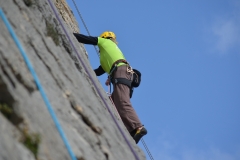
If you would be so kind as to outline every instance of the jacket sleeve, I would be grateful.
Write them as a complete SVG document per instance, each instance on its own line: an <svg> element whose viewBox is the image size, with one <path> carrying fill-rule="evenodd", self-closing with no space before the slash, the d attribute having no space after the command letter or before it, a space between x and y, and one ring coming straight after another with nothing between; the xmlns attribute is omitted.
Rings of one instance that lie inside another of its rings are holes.
<svg viewBox="0 0 240 160"><path fill-rule="evenodd" d="M75 36L78 41L78 42L82 43L87 44L97 45L98 43L98 37L87 36L82 34L77 33L73 33L74 37Z"/></svg>
<svg viewBox="0 0 240 160"><path fill-rule="evenodd" d="M105 72L102 67L101 65L96 69L94 71L97 76L100 76L105 73Z"/></svg>

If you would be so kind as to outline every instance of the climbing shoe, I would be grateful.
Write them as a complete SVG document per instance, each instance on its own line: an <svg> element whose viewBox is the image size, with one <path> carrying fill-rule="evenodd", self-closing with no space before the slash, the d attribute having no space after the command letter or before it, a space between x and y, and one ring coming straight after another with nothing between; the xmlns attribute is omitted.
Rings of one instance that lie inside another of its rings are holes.
<svg viewBox="0 0 240 160"><path fill-rule="evenodd" d="M133 137L134 141L135 139L136 145L142 137L147 134L147 130L143 127L138 129L137 129L134 136Z"/></svg>

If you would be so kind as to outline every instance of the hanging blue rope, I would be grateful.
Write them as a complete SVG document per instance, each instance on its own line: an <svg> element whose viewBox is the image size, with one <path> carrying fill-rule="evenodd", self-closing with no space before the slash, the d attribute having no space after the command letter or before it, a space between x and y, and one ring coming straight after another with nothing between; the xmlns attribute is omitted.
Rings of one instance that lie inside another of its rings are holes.
<svg viewBox="0 0 240 160"><path fill-rule="evenodd" d="M77 160L71 148L65 135L53 109L44 91L43 87L42 87L35 71L34 70L32 65L24 50L17 37L15 33L7 19L4 13L0 7L0 15L9 32L17 46L29 70L32 75L35 82L39 90L44 101L51 116L61 137L69 153L72 160Z"/></svg>

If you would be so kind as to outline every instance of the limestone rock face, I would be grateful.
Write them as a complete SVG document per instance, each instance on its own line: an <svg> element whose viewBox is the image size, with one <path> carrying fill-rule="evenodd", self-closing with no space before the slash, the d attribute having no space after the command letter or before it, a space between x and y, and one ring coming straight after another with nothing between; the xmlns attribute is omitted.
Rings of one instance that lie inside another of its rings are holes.
<svg viewBox="0 0 240 160"><path fill-rule="evenodd" d="M56 6L64 21L68 24L69 28L73 29L72 30L72 32L78 32L78 33L80 32L79 29L78 25L74 16L73 15L71 10L65 0L54 0Z"/></svg>
<svg viewBox="0 0 240 160"><path fill-rule="evenodd" d="M144 160L145 156L129 135L127 131L109 99L94 73L87 58L84 46L79 44L71 32L79 32L78 26L74 17L65 0L57 0L53 2L67 31L67 33L75 46L82 61L80 61L59 22L51 8L47 0L0 0L0 6L15 32L33 67L38 77L46 95L69 143L71 148L78 160L132 160L136 159L109 113L109 111L105 104L110 107L110 109L134 150L139 159ZM19 50L9 32L2 19L0 19L0 125L0 160L71 160L70 156L45 103L25 62Z"/></svg>
<svg viewBox="0 0 240 160"><path fill-rule="evenodd" d="M62 17L63 20L71 31L74 33L80 33L79 27L77 22L74 16L72 11L68 5L65 0L54 0L54 3L56 7L57 8L59 13ZM78 44L77 47L83 47L83 44ZM88 55L86 51L84 49L84 52L88 58Z"/></svg>

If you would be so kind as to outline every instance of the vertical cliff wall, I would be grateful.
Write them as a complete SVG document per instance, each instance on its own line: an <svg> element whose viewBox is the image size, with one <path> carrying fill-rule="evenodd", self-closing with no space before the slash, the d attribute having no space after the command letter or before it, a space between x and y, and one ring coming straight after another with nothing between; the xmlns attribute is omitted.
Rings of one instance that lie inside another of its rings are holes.
<svg viewBox="0 0 240 160"><path fill-rule="evenodd" d="M66 136L72 150L78 160L132 160L136 159L136 155L141 160L145 159L144 155L129 135L114 109L106 94L90 66L84 46L78 43L71 33L79 30L76 21L66 2L62 0L57 0L53 1L60 17L63 21L63 23L81 58L86 66L85 68L77 56L58 20L55 16L47 0L0 0L0 6L9 21L32 64L49 101ZM51 116L34 81L33 77L29 71L21 54L2 19L0 19L0 124L0 160L69 160L71 158ZM115 123L110 115L103 99L114 113L114 116L134 150L130 149ZM104 95L102 99L98 93ZM97 86L92 85L94 80Z"/></svg>

